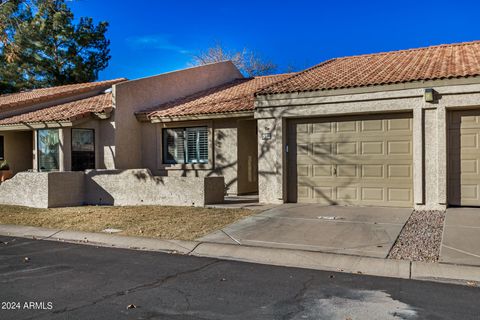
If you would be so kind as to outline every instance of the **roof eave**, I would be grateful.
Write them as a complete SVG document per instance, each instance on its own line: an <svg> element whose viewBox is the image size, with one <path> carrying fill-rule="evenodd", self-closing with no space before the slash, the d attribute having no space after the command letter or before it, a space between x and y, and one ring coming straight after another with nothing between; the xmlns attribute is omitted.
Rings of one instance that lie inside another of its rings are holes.
<svg viewBox="0 0 480 320"><path fill-rule="evenodd" d="M205 114L188 115L180 116L152 116L144 115L148 117L148 122L155 123L177 122L186 121L206 120L215 119L237 118L248 117L254 117L254 110L246 110L242 111L228 112Z"/></svg>
<svg viewBox="0 0 480 320"><path fill-rule="evenodd" d="M19 123L14 124L0 125L0 131L29 131L41 129L59 128L68 127L72 127L74 122L68 121L48 121L46 122L35 122L29 123L25 122Z"/></svg>

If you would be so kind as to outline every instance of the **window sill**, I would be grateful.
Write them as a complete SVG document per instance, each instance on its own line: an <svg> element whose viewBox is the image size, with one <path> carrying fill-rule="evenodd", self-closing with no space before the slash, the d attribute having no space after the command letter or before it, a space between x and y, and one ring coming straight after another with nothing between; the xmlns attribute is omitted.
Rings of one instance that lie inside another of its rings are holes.
<svg viewBox="0 0 480 320"><path fill-rule="evenodd" d="M165 164L161 165L159 169L162 170L210 170L214 169L212 165L208 163L204 163L202 164Z"/></svg>

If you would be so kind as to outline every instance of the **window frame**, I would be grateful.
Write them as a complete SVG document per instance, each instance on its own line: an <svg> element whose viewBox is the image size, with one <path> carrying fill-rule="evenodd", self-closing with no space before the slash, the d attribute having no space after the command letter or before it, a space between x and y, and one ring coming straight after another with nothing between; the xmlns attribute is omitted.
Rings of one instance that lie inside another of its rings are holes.
<svg viewBox="0 0 480 320"><path fill-rule="evenodd" d="M162 129L162 161L163 165L205 165L210 163L210 140L209 142L210 132L209 127L205 125L201 126L181 127L171 127ZM169 159L168 154L168 142L167 140L169 136L168 130L181 130L183 133L183 161L179 161L174 159ZM195 132L197 140L195 146L196 159L189 160L189 153L188 136L189 132ZM206 158L201 159L201 150L200 134L203 130L206 135L206 139L204 142L207 151Z"/></svg>
<svg viewBox="0 0 480 320"><path fill-rule="evenodd" d="M0 135L0 161L4 161L5 159L5 137L2 135Z"/></svg>
<svg viewBox="0 0 480 320"><path fill-rule="evenodd" d="M36 130L36 134L37 162L37 170L40 172L57 172L61 170L61 166L60 145L60 130L57 128L45 128L43 129L38 129ZM49 170L45 169L41 169L41 165L40 163L41 159L40 144L41 143L40 136L40 132L43 131L56 131L59 142L57 146L57 160L58 168L54 168Z"/></svg>

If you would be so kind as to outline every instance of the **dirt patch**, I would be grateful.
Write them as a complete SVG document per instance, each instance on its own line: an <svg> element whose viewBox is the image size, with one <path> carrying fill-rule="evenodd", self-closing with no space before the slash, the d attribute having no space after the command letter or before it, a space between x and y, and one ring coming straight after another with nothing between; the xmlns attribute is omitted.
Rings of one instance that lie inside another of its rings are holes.
<svg viewBox="0 0 480 320"><path fill-rule="evenodd" d="M407 222L390 252L388 258L414 261L435 262L439 259L445 215L445 211L414 211Z"/></svg>
<svg viewBox="0 0 480 320"><path fill-rule="evenodd" d="M110 228L123 230L117 234L152 237L168 239L193 240L219 229L240 219L256 213L252 210L240 209L219 209L187 207L151 206L119 207L103 206L92 206L61 208L40 209L1 205L0 210L0 224L7 224L24 225L92 232L100 232L105 229Z"/></svg>

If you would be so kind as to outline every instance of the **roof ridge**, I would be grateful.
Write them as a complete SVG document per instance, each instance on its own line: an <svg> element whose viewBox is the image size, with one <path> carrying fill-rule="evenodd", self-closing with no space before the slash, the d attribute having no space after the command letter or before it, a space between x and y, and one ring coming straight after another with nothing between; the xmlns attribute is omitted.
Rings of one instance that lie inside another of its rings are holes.
<svg viewBox="0 0 480 320"><path fill-rule="evenodd" d="M107 84L113 82L117 82L126 81L129 79L125 78L115 78L115 79L96 81L67 84L58 86L45 87L41 88L36 88L18 92L8 93L2 94L1 93L0 98L2 98L18 94L36 92L34 91L41 90L55 89L62 88L66 88L74 86L91 85L98 85Z"/></svg>
<svg viewBox="0 0 480 320"><path fill-rule="evenodd" d="M289 81L294 78L298 77L312 70L323 66L336 60L338 59L336 58L332 58L315 65L304 70L299 72L294 73L292 76L278 81L271 84L267 85L259 90L253 95L256 96L265 94L263 92L264 90L274 86L280 85L284 82Z"/></svg>
<svg viewBox="0 0 480 320"><path fill-rule="evenodd" d="M448 47L467 46L472 45L480 43L480 40L474 40L472 41L463 42L448 44L441 44L428 46L424 46L416 48L403 49L397 50L384 51L372 53L367 53L347 56L337 57L334 59L346 59L359 57L374 56L390 54L405 52L420 51L436 48Z"/></svg>
<svg viewBox="0 0 480 320"><path fill-rule="evenodd" d="M264 75L249 77L253 79L260 78L272 77L279 76L290 75L294 75L300 72L285 72L283 73L267 75Z"/></svg>

